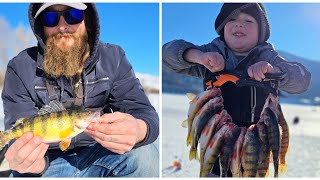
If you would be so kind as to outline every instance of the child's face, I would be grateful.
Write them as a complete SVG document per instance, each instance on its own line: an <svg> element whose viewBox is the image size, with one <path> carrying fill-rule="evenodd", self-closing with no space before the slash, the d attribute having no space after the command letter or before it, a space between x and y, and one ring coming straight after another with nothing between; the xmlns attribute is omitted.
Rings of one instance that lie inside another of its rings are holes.
<svg viewBox="0 0 320 180"><path fill-rule="evenodd" d="M251 16L247 14L243 13L241 13L236 16L232 17L229 22L225 24L224 31L224 35L225 41L227 45L235 54L242 55L249 52L253 47L257 45L258 41L258 24L256 20Z"/></svg>

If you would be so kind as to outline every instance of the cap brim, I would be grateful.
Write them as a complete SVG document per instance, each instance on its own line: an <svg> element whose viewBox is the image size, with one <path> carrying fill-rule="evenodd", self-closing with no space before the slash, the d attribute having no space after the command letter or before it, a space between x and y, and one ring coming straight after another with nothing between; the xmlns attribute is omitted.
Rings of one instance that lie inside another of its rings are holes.
<svg viewBox="0 0 320 180"><path fill-rule="evenodd" d="M84 3L44 3L38 10L34 18L35 20L39 15L39 14L47 8L53 5L64 5L77 9L81 10L85 10L87 7Z"/></svg>

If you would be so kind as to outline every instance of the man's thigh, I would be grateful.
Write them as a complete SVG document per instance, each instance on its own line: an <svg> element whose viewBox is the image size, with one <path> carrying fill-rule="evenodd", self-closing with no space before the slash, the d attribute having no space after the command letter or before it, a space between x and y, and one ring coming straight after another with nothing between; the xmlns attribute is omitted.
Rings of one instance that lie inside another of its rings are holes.
<svg viewBox="0 0 320 180"><path fill-rule="evenodd" d="M77 174L78 177L105 177L109 176L120 177L159 177L159 153L157 149L154 144L149 144L149 145L141 147L131 150L131 151L121 155L113 153L105 149L99 145L101 149L97 155L101 157L93 158L96 159L93 163L88 165L87 168ZM99 153L105 150L105 154L102 155Z"/></svg>

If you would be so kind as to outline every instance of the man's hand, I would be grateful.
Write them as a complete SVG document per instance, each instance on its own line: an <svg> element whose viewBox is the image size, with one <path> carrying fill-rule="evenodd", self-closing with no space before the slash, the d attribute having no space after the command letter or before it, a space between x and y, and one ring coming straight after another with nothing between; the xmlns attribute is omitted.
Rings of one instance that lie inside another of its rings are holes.
<svg viewBox="0 0 320 180"><path fill-rule="evenodd" d="M5 155L5 157L9 164L10 169L16 171L20 173L32 173L36 174L40 173L44 170L45 166L45 160L44 156L49 146L48 144L42 142L42 138L38 136L34 136L32 132L28 132L24 134L13 143L8 149Z"/></svg>
<svg viewBox="0 0 320 180"><path fill-rule="evenodd" d="M272 66L271 64L265 61L260 61L250 66L247 71L249 76L253 79L257 80L258 81L262 81L265 77L265 73L274 73L281 72L279 68L277 67Z"/></svg>
<svg viewBox="0 0 320 180"><path fill-rule="evenodd" d="M203 65L212 72L217 72L223 70L225 66L225 62L223 56L220 54L216 52L203 52L199 50L195 49L188 49L185 55L186 60L191 62L201 64Z"/></svg>
<svg viewBox="0 0 320 180"><path fill-rule="evenodd" d="M85 131L85 132L103 146L111 151L119 154L123 154L129 151L133 148L135 144L141 141L145 138L147 131L147 126L145 122L139 119L137 119L132 116L128 114L119 112L114 112L116 113L104 114L99 118L99 122L91 123Z"/></svg>

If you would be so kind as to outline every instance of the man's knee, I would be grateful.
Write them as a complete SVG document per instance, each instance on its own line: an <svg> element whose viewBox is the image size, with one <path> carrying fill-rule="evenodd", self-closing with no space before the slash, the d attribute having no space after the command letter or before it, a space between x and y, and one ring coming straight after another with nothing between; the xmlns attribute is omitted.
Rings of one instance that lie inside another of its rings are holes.
<svg viewBox="0 0 320 180"><path fill-rule="evenodd" d="M143 146L136 149L131 150L130 152L132 160L134 160L137 164L137 168L135 174L134 172L134 176L139 177L159 177L159 152L157 148L156 148L154 144L148 144L150 145Z"/></svg>

